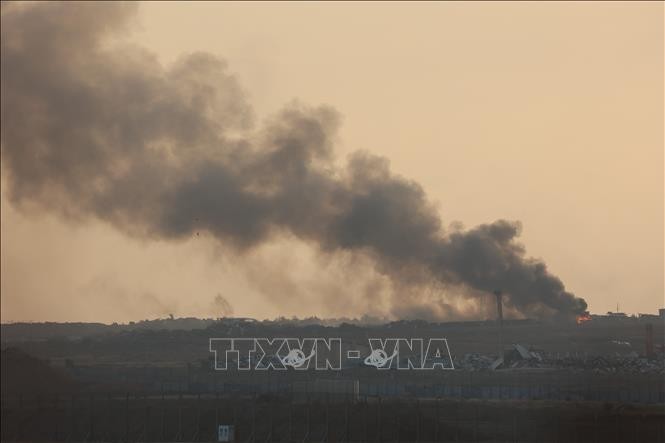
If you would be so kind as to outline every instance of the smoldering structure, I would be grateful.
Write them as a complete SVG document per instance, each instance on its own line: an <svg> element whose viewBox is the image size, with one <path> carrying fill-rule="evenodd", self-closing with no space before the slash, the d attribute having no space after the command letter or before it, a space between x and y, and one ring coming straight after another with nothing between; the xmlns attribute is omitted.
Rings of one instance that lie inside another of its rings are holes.
<svg viewBox="0 0 665 443"><path fill-rule="evenodd" d="M166 69L150 51L119 41L136 14L136 5L111 3L13 5L2 3L2 165L11 202L19 207L55 212L72 219L99 218L131 236L180 240L204 231L240 253L280 236L294 236L327 254L349 251L371 257L378 271L399 286L425 291L439 285L458 287L461 293L488 296L498 287L503 291L506 308L529 317L570 316L583 312L587 303L566 291L562 282L548 271L544 263L528 258L518 241L520 223L501 220L463 231L446 232L439 215L419 184L391 173L388 160L365 152L354 152L343 167L336 166L333 147L340 116L331 108L290 105L258 127L243 90L221 59L206 53L188 54Z"/></svg>

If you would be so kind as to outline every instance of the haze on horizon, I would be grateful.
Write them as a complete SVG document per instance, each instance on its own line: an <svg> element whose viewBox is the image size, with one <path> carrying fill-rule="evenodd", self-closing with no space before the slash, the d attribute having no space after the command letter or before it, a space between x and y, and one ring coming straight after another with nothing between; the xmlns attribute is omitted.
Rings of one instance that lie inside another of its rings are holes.
<svg viewBox="0 0 665 443"><path fill-rule="evenodd" d="M257 126L294 100L309 106L329 105L342 117L335 141L335 164L343 165L347 155L358 149L389 159L392 172L420 184L448 229L470 228L502 219L521 221L523 229L518 241L530 257L542 258L570 292L585 299L593 313L619 309L630 313L655 311L664 304L663 221L663 9L663 3L592 3L549 4L483 3L411 4L279 3L143 3L130 29L110 45L137 44L155 53L162 64L169 67L184 54L203 51L223 57L251 106L251 118ZM126 236L108 221L93 217L66 217L25 205L19 209L8 201L6 167L2 167L1 321L124 321L173 315L211 317L226 313L261 318L285 315L330 317L391 314L390 297L385 296L387 281L367 258L346 254L318 255L306 241L288 236L269 240L241 256L206 232L175 239ZM439 300L439 294L417 295L421 307ZM488 303L473 313L484 316L492 308L491 299ZM464 313L466 298L453 307Z"/></svg>

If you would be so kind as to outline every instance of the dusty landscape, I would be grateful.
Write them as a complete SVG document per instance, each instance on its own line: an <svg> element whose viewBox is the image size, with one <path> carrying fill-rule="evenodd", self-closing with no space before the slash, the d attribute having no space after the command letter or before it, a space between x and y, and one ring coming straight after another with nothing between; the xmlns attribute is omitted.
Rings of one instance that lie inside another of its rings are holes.
<svg viewBox="0 0 665 443"><path fill-rule="evenodd" d="M580 324L517 320L504 322L505 364L491 369L498 356L497 321L445 323L406 321L369 325L329 322L326 326L310 321L273 321L172 319L124 325L56 324L2 324L3 440L41 439L68 440L101 438L106 441L211 440L219 423L233 423L238 441L502 441L657 442L664 436L665 372L662 320L629 318L621 320L598 319ZM443 337L448 340L455 369L432 371L379 370L360 364L345 364L340 371L216 371L207 345L210 337L255 337L340 337L343 343L361 349L366 337ZM646 358L646 324L654 327L654 354ZM517 348L530 350L522 356Z"/></svg>

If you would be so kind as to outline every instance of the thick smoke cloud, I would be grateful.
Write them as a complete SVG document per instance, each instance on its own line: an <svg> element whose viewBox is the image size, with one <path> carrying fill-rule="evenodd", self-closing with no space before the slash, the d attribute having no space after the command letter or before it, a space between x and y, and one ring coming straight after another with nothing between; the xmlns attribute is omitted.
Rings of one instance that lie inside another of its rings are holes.
<svg viewBox="0 0 665 443"><path fill-rule="evenodd" d="M467 297L502 288L509 309L526 316L572 315L585 309L587 303L565 291L563 283L547 271L545 264L526 258L524 248L515 241L521 225L503 220L464 231L445 232L438 213L418 184L392 174L387 160L361 151L352 155L343 169L334 165L334 141L339 119L333 108L290 105L258 129L242 89L221 59L205 53L189 54L167 69L150 52L136 46L107 44L109 37L121 36L136 15L136 5L110 3L47 3L28 6L2 5L2 160L10 201L20 207L52 211L72 219L98 218L129 234L140 238L185 239L203 230L240 253L279 236L294 236L328 254L349 251L371 257L377 269L408 295L395 301L395 313L423 311L420 295L442 286L455 287ZM455 312L446 304L441 312Z"/></svg>

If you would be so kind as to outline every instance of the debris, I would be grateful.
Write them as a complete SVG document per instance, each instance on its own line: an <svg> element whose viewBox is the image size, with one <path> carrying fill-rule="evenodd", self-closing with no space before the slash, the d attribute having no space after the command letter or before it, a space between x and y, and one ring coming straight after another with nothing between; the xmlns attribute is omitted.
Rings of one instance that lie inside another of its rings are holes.
<svg viewBox="0 0 665 443"><path fill-rule="evenodd" d="M579 371L590 371L598 373L625 373L656 374L665 375L665 360L662 356L657 358L647 358L639 356L637 352L633 351L627 354L621 354L597 356L592 356L587 353L583 354L571 353L562 354L556 353L547 353L542 350L527 350L527 346L519 345L505 353L505 360L496 354L490 354L486 355L477 353L465 354L463 358L455 360L455 368L460 370L473 371L492 371L500 369L553 369ZM523 355L528 355L528 358L523 358Z"/></svg>
<svg viewBox="0 0 665 443"><path fill-rule="evenodd" d="M498 358L491 364L490 368L491 370L495 370L500 367L503 363L504 362L503 358Z"/></svg>
<svg viewBox="0 0 665 443"><path fill-rule="evenodd" d="M523 346L519 344L514 344L513 346L514 348L519 354L523 359L528 359L526 360L533 358L532 356L527 349Z"/></svg>

